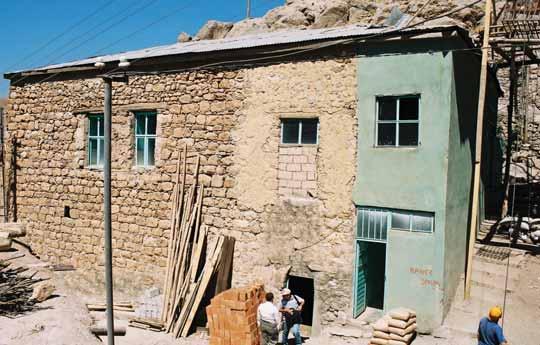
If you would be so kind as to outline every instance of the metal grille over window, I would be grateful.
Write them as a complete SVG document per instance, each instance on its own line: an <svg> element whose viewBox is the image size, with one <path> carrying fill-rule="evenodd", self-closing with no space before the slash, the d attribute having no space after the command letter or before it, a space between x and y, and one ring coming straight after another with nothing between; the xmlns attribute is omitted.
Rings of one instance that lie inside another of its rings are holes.
<svg viewBox="0 0 540 345"><path fill-rule="evenodd" d="M377 146L418 146L419 142L419 103L420 97L417 95L409 95L407 96L393 96L377 97L377 109L376 142Z"/></svg>
<svg viewBox="0 0 540 345"><path fill-rule="evenodd" d="M390 212L388 210L369 208L359 208L357 211L357 238L371 241L386 242L387 238L388 220Z"/></svg>
<svg viewBox="0 0 540 345"><path fill-rule="evenodd" d="M157 116L155 112L137 112L135 115L135 137L136 159L136 166L149 167L155 165L156 130Z"/></svg>
<svg viewBox="0 0 540 345"><path fill-rule="evenodd" d="M104 158L104 129L103 114L93 114L88 116L88 166L93 167L102 167Z"/></svg>
<svg viewBox="0 0 540 345"><path fill-rule="evenodd" d="M299 144L307 145L312 144L310 145L318 144L318 133L319 123L318 119L281 119L281 144L294 144L301 145Z"/></svg>
<svg viewBox="0 0 540 345"><path fill-rule="evenodd" d="M432 233L434 229L434 213L422 212L374 208L368 207L361 207L357 209L357 239L379 242L386 242L389 229L404 231L415 232Z"/></svg>
<svg viewBox="0 0 540 345"><path fill-rule="evenodd" d="M391 225L392 229L402 230L416 232L422 232L429 233L433 232L433 224L434 218L432 213L416 212L396 211L392 213Z"/></svg>

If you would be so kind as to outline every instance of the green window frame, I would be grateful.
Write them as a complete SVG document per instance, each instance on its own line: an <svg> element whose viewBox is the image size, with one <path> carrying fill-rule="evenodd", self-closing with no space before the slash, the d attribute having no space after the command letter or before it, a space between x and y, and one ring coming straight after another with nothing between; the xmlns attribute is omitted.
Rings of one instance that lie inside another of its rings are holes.
<svg viewBox="0 0 540 345"><path fill-rule="evenodd" d="M377 242L387 242L388 231L391 229L403 231L427 233L434 233L434 213L426 212L388 209L369 207L357 207L357 227L356 238L362 240Z"/></svg>
<svg viewBox="0 0 540 345"><path fill-rule="evenodd" d="M87 165L90 167L96 167L100 168L103 167L104 157L104 118L103 114L89 114L87 118L88 118L88 137L87 146L88 150L87 161Z"/></svg>
<svg viewBox="0 0 540 345"><path fill-rule="evenodd" d="M391 225L392 229L399 230L414 232L432 233L434 228L434 213L422 212L400 211L392 211Z"/></svg>
<svg viewBox="0 0 540 345"><path fill-rule="evenodd" d="M376 101L377 109L375 135L376 140L375 145L379 147L417 147L420 143L419 133L420 121L420 95L405 95L401 96L380 96L376 97Z"/></svg>
<svg viewBox="0 0 540 345"><path fill-rule="evenodd" d="M151 167L155 165L155 151L156 139L157 117L157 113L154 111L146 111L144 112L135 112L135 165L139 167Z"/></svg>
<svg viewBox="0 0 540 345"><path fill-rule="evenodd" d="M388 220L390 213L387 209L374 208L362 207L357 209L357 233L356 237L359 239L378 242L386 242L388 230Z"/></svg>

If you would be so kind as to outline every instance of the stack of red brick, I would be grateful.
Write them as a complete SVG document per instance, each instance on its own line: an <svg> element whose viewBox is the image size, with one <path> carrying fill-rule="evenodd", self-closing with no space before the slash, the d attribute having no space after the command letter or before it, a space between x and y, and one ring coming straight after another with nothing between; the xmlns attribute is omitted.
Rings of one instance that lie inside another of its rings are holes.
<svg viewBox="0 0 540 345"><path fill-rule="evenodd" d="M260 345L259 333L257 323L257 308L264 300L265 293L263 285L258 284L245 288L230 289L219 294L212 299L210 304L206 309L210 339L210 345Z"/></svg>

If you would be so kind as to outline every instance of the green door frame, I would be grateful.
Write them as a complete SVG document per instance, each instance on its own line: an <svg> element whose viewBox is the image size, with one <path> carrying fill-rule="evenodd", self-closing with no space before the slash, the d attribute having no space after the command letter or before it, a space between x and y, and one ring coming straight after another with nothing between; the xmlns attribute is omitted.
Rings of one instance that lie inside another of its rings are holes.
<svg viewBox="0 0 540 345"><path fill-rule="evenodd" d="M362 271L362 275L360 275L360 265L365 266L367 260L361 260L362 258L360 254L363 244L364 246L369 242L385 244L385 261L384 274L385 278L384 289L384 296L386 297L387 284L386 283L386 275L388 263L388 258L387 241L379 241L357 238L355 241L355 262L353 294L353 317L357 318L360 314L364 312L367 307L367 288L365 270ZM364 285L362 289L359 289L360 280L363 280ZM384 298L384 303L386 306L386 298ZM387 308L384 305L383 310Z"/></svg>
<svg viewBox="0 0 540 345"><path fill-rule="evenodd" d="M356 239L355 242L355 268L354 272L353 295L353 317L356 318L365 311L366 307L366 295L365 270L360 271L360 266L365 266L364 260L361 262L361 255L362 240ZM363 280L363 289L359 291L360 280Z"/></svg>

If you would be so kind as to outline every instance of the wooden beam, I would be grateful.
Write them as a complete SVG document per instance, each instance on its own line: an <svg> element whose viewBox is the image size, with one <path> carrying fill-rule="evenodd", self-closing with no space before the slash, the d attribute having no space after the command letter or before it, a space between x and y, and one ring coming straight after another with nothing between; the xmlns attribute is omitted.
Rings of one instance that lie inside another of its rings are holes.
<svg viewBox="0 0 540 345"><path fill-rule="evenodd" d="M508 62L510 63L511 61L511 57L501 48L497 46L493 46L493 50L502 57Z"/></svg>
<svg viewBox="0 0 540 345"><path fill-rule="evenodd" d="M104 327L97 327L95 326L90 328L90 332L97 336L107 336L108 334L107 329ZM113 332L115 337L116 336L125 336L126 334L126 328L124 327L115 327Z"/></svg>
<svg viewBox="0 0 540 345"><path fill-rule="evenodd" d="M530 47L526 46L525 48L524 46L524 53L532 60L537 60L537 57L534 52Z"/></svg>
<svg viewBox="0 0 540 345"><path fill-rule="evenodd" d="M540 39L536 39L518 38L491 38L489 41L490 44L508 43L511 44L540 44Z"/></svg>
<svg viewBox="0 0 540 345"><path fill-rule="evenodd" d="M488 66L490 42L490 31L491 21L492 1L486 1L485 10L484 33L482 51L481 71L480 78L479 94L477 114L476 136L473 186L472 190L473 194L472 201L471 217L469 233L469 238L465 279L465 284L464 299L467 300L470 298L472 269L472 262L475 242L477 233L479 197L482 151L483 131L483 124L486 98Z"/></svg>

